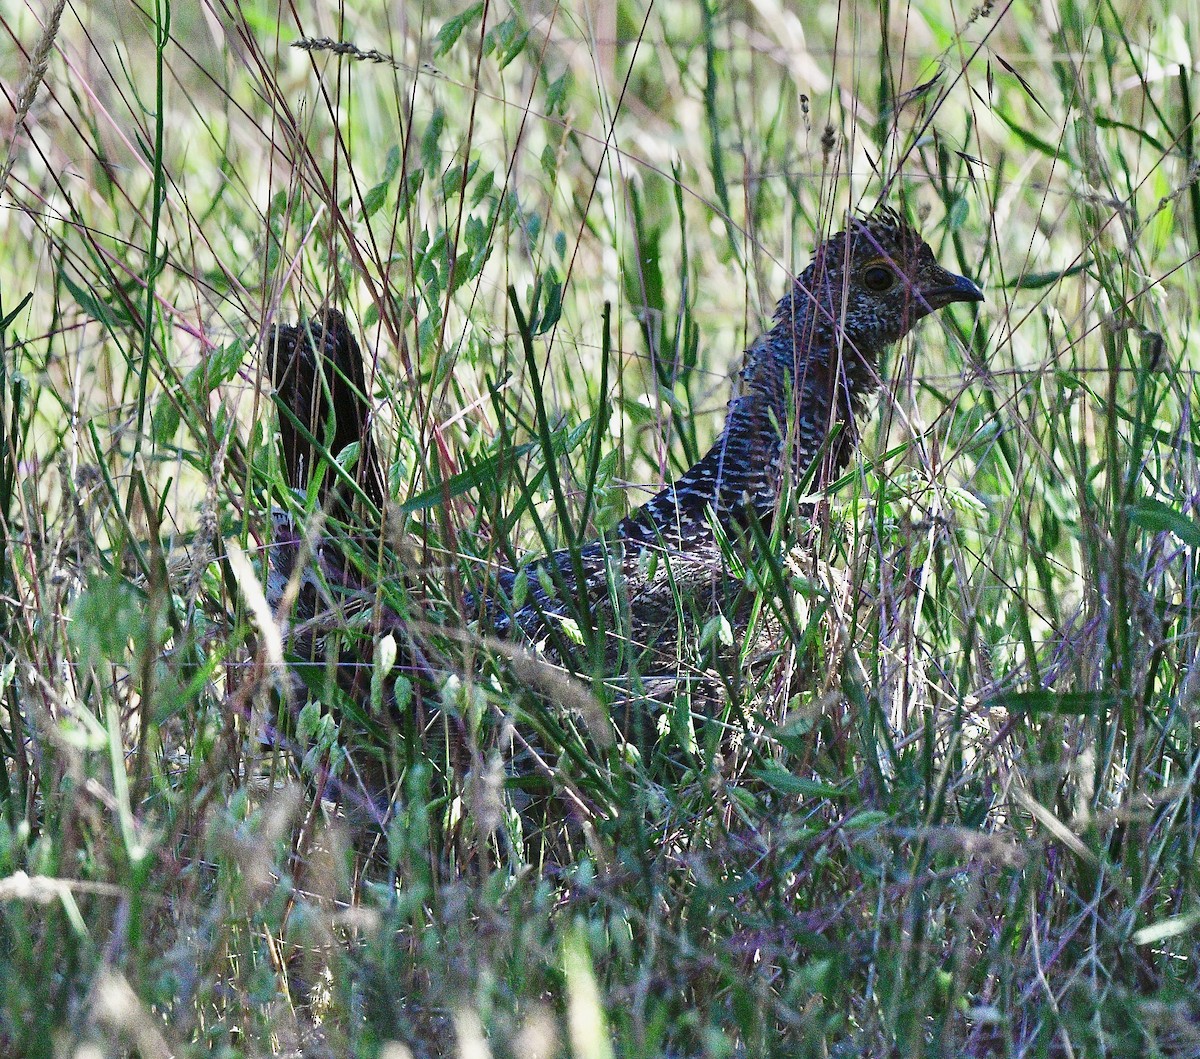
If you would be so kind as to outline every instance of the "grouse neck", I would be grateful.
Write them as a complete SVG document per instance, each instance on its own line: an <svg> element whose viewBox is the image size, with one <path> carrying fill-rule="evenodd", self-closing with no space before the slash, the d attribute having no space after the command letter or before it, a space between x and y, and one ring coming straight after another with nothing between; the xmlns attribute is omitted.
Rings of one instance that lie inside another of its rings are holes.
<svg viewBox="0 0 1200 1059"><path fill-rule="evenodd" d="M850 458L856 436L855 417L875 387L874 355L864 356L840 327L831 290L815 295L824 285L815 281L810 268L777 307L774 326L747 350L738 393L730 403L722 432L711 450L693 467L626 520L621 527L623 537L686 547L711 534L709 508L726 532L746 526L753 518L768 526L776 510L784 474L785 438L793 473L802 477L819 457L831 477L842 470ZM825 445L835 423L842 427L829 446Z"/></svg>

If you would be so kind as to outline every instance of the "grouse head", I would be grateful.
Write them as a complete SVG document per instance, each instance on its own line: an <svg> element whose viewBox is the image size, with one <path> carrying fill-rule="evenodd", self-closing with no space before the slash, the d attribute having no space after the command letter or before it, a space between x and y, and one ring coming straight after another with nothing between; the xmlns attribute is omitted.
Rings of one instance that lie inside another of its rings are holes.
<svg viewBox="0 0 1200 1059"><path fill-rule="evenodd" d="M916 230L892 210L880 209L865 217L853 217L847 229L834 235L820 244L809 267L798 278L790 295L781 302L775 318L803 332L813 347L846 347L872 363L884 348L900 340L921 318L955 301L982 302L983 294L971 280L942 268Z"/></svg>

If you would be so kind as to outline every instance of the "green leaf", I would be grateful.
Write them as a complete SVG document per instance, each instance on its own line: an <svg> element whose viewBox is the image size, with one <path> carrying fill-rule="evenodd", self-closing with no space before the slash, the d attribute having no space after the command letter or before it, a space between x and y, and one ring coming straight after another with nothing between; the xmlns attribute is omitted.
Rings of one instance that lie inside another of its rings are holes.
<svg viewBox="0 0 1200 1059"><path fill-rule="evenodd" d="M1004 693L992 701L1015 715L1035 716L1043 714L1074 716L1096 716L1102 711L1106 712L1118 704L1119 698L1115 693L1094 691L1074 692L1055 692L1047 690Z"/></svg>
<svg viewBox="0 0 1200 1059"><path fill-rule="evenodd" d="M435 58L445 55L454 45L465 29L480 18L484 9L484 4L481 0L460 14L450 19L444 24L435 37L433 53Z"/></svg>
<svg viewBox="0 0 1200 1059"><path fill-rule="evenodd" d="M33 297L32 292L28 292L22 298L17 306L0 320L0 332L5 331L23 310Z"/></svg>
<svg viewBox="0 0 1200 1059"><path fill-rule="evenodd" d="M1031 273L1020 276L1005 285L1008 289L1027 290L1036 290L1051 286L1065 278L1076 275L1085 271L1090 262L1085 261L1077 265L1071 266L1065 269Z"/></svg>
<svg viewBox="0 0 1200 1059"><path fill-rule="evenodd" d="M552 600L557 598L557 590L552 577L547 567L543 564L537 564L534 568L534 573L537 579L540 589L545 597Z"/></svg>
<svg viewBox="0 0 1200 1059"><path fill-rule="evenodd" d="M1178 511L1164 502L1150 498L1145 498L1128 508L1129 523L1154 533L1163 532L1171 532L1189 547L1200 549L1200 522Z"/></svg>
<svg viewBox="0 0 1200 1059"><path fill-rule="evenodd" d="M399 170L401 158L399 147L394 144L389 150L385 163L383 176L379 183L370 188L364 196L363 201L363 217L370 217L380 209L385 204L390 187Z"/></svg>
<svg viewBox="0 0 1200 1059"><path fill-rule="evenodd" d="M443 174L441 182L441 193L443 200L450 200L457 194L463 185L464 175L462 166L455 165L451 167Z"/></svg>
<svg viewBox="0 0 1200 1059"><path fill-rule="evenodd" d="M389 182L385 180L371 187L363 197L363 218L369 218L381 209L385 203L389 188Z"/></svg>
<svg viewBox="0 0 1200 1059"><path fill-rule="evenodd" d="M557 280L552 280L546 289L546 297L545 308L536 322L531 324L531 332L535 335L541 335L552 329L558 322L561 316L562 306L562 284Z"/></svg>
<svg viewBox="0 0 1200 1059"><path fill-rule="evenodd" d="M471 205L476 206L486 197L493 192L495 185L495 178L494 173L490 170L485 170L474 183L471 196Z"/></svg>
<svg viewBox="0 0 1200 1059"><path fill-rule="evenodd" d="M529 38L529 31L527 30L512 38L505 46L498 58L498 69L502 70L518 57L524 50Z"/></svg>
<svg viewBox="0 0 1200 1059"><path fill-rule="evenodd" d="M563 108L572 85L572 77L568 70L549 85L546 96L546 111L551 114Z"/></svg>
<svg viewBox="0 0 1200 1059"><path fill-rule="evenodd" d="M843 828L847 830L868 830L889 822L891 818L888 813L880 810L867 810L856 814L843 824Z"/></svg>
<svg viewBox="0 0 1200 1059"><path fill-rule="evenodd" d="M952 231L961 229L968 217L969 209L969 203L966 196L958 196L954 201L950 211L946 226Z"/></svg>
<svg viewBox="0 0 1200 1059"><path fill-rule="evenodd" d="M127 314L119 312L74 282L64 269L60 269L59 274L61 281L81 308L94 319L113 329L130 322Z"/></svg>
<svg viewBox="0 0 1200 1059"><path fill-rule="evenodd" d="M675 697L674 703L670 710L670 727L673 738L680 749L690 756L695 754L697 745L688 696L681 695Z"/></svg>
<svg viewBox="0 0 1200 1059"><path fill-rule="evenodd" d="M1165 156L1170 153L1171 148L1166 146L1153 136L1144 128L1140 128L1124 122L1107 118L1097 114L1093 117L1098 128L1120 130L1130 133L1138 137L1155 149L1160 155Z"/></svg>
<svg viewBox="0 0 1200 1059"><path fill-rule="evenodd" d="M169 393L163 393L155 404L153 415L153 427L155 440L158 445L164 447L169 446L176 434L180 421L180 416L178 407Z"/></svg>
<svg viewBox="0 0 1200 1059"><path fill-rule="evenodd" d="M535 443L527 443L515 448L494 454L459 472L441 484L412 497L399 507L399 513L403 515L433 508L442 504L445 500L454 498L475 488L484 482L493 481L502 476L508 465L538 447Z"/></svg>
<svg viewBox="0 0 1200 1059"><path fill-rule="evenodd" d="M1003 122L1019 139L1022 143L1048 158L1055 159L1059 154L1058 149L1052 144L1032 133L1004 111L1002 107L997 106L990 111Z"/></svg>
<svg viewBox="0 0 1200 1059"><path fill-rule="evenodd" d="M522 568L517 573L513 583L513 587L511 595L511 601L514 608L518 609L524 606L528 592L528 572L526 568Z"/></svg>
<svg viewBox="0 0 1200 1059"><path fill-rule="evenodd" d="M722 614L716 614L706 622L700 637L700 646L704 648L715 642L727 647L732 646L733 640L732 628L727 618Z"/></svg>
<svg viewBox="0 0 1200 1059"><path fill-rule="evenodd" d="M201 389L188 389L196 397L205 397L218 387L232 379L245 359L248 344L244 338L238 338L227 345L219 347L206 357L202 364L189 373L188 379L195 378Z"/></svg>
<svg viewBox="0 0 1200 1059"><path fill-rule="evenodd" d="M440 160L441 154L439 144L445 121L444 111L439 107L434 110L421 142L420 154L423 170L433 173L440 168Z"/></svg>
<svg viewBox="0 0 1200 1059"><path fill-rule="evenodd" d="M419 169L414 172L410 173L405 181L402 181L402 188L397 205L397 223L404 220L423 183L424 177L424 171Z"/></svg>
<svg viewBox="0 0 1200 1059"><path fill-rule="evenodd" d="M385 183L394 180L400 169L401 157L400 149L398 145L393 145L389 150L385 161L384 178Z"/></svg>
<svg viewBox="0 0 1200 1059"><path fill-rule="evenodd" d="M826 799L839 798L845 793L837 787L829 784L798 777L775 764L761 769L753 770L753 774L774 790L787 794Z"/></svg>
<svg viewBox="0 0 1200 1059"><path fill-rule="evenodd" d="M581 646L584 644L584 638L578 622L574 619L559 614L556 619L562 631L572 643Z"/></svg>
<svg viewBox="0 0 1200 1059"><path fill-rule="evenodd" d="M748 813L759 815L763 812L762 805L758 798L751 792L742 787L736 786L730 786L726 788L726 792L732 802Z"/></svg>

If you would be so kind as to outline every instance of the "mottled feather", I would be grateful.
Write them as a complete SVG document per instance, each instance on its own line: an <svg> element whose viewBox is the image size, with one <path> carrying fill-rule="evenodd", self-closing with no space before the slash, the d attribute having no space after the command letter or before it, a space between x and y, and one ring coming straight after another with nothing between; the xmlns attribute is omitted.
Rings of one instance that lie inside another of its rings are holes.
<svg viewBox="0 0 1200 1059"><path fill-rule="evenodd" d="M784 480L826 482L844 470L858 441L857 421L878 385L878 357L927 314L952 302L983 299L976 285L941 268L916 231L891 210L879 210L824 241L777 307L772 328L751 344L723 429L715 444L692 468L619 523L609 536L584 545L579 556L585 583L578 583L576 562L568 551L554 553L525 566L522 605L512 607L519 574L499 569L483 599L467 601L501 635L520 634L563 655L571 650L563 619L601 624L612 646L653 643L657 653L672 656L681 595L695 613L711 613L735 587L714 526L730 541L744 540L753 522L768 531L777 515ZM343 318L332 310L304 327L273 330L270 346L276 351L274 378L282 400L307 431L282 422L283 448L293 485L302 489L321 452L312 439L325 440L332 455L351 440L361 442L356 477L367 497L379 504L383 480L368 426L360 356ZM345 506L344 483L326 500ZM283 556L275 565L292 570Z"/></svg>

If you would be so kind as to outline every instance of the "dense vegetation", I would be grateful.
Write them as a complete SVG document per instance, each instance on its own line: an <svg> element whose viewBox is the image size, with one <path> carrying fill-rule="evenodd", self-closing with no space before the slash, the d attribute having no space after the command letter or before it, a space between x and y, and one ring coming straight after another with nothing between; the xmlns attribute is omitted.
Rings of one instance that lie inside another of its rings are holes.
<svg viewBox="0 0 1200 1059"><path fill-rule="evenodd" d="M3 235L0 268L0 1052L7 1055L1076 1056L1199 1056L1200 588L1195 354L1200 220L1196 12L1169 4L789 5L708 0L555 6L131 0L70 6L5 0ZM786 636L769 658L731 659L728 625L714 621L679 660L688 680L653 709L635 672L565 671L483 635L462 603L487 566L587 539L696 457L716 433L737 361L821 236L880 200L909 211L944 264L981 282L988 302L941 313L891 354L858 462L745 578ZM393 504L322 530L362 543L356 562L408 631L393 671L364 621L369 694L348 697L321 667L292 688L262 610L262 558L274 504L316 515L284 482L259 338L331 303L362 333ZM608 724L625 710L651 719L630 742ZM393 801L381 824L364 811L381 791Z"/></svg>

